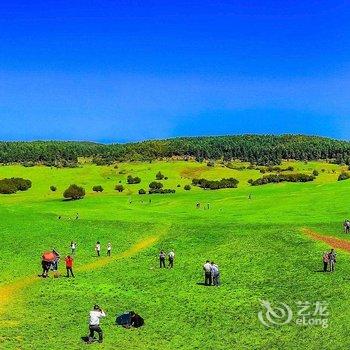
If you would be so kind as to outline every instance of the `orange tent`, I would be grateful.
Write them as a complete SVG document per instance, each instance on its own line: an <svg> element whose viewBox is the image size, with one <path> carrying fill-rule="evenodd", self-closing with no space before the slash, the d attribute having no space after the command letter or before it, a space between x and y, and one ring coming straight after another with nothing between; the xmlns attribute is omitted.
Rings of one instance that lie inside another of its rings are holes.
<svg viewBox="0 0 350 350"><path fill-rule="evenodd" d="M42 256L42 260L49 262L54 261L56 257L56 256L53 252L49 251L50 252L45 252Z"/></svg>

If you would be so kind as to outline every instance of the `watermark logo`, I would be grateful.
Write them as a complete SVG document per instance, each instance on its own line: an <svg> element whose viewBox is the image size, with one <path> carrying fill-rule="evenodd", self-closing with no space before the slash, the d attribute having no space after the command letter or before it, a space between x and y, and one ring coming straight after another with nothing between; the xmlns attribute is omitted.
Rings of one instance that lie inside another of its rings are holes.
<svg viewBox="0 0 350 350"><path fill-rule="evenodd" d="M282 302L275 304L273 304L265 300L261 300L262 310L258 312L258 318L261 323L267 327L280 326L293 323L299 326L320 326L323 328L327 328L329 324L328 319L329 314L328 307L328 303L323 301L310 302L308 301L299 301L295 302L295 306L296 312L292 310L291 306Z"/></svg>
<svg viewBox="0 0 350 350"><path fill-rule="evenodd" d="M270 301L261 300L261 304L263 308L258 314L258 317L261 323L268 327L275 325L282 325L290 323L293 317L293 313L291 309L288 305L284 303L280 303L272 307Z"/></svg>

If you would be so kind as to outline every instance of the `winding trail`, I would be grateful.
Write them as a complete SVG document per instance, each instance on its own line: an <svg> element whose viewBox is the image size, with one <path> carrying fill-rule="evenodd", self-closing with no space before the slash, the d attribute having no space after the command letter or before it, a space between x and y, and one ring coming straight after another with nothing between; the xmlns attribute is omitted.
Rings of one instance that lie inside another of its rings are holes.
<svg viewBox="0 0 350 350"><path fill-rule="evenodd" d="M321 241L328 244L329 245L333 248L335 248L350 252L350 240L342 239L336 237L323 235L316 232L308 228L302 228L301 231L308 236L316 240Z"/></svg>
<svg viewBox="0 0 350 350"><path fill-rule="evenodd" d="M159 239L161 235L156 236L150 236L136 243L127 250L117 255L113 258L105 257L99 259L93 262L77 267L74 271L81 272L85 272L101 268L109 264L122 259L130 257L147 248L151 246ZM6 285L0 286L0 318L6 313L8 305L15 299L22 290L31 285L42 280L38 277L32 276L28 276L15 281ZM19 322L13 321L0 320L1 328L6 327L13 327L19 324L17 323Z"/></svg>

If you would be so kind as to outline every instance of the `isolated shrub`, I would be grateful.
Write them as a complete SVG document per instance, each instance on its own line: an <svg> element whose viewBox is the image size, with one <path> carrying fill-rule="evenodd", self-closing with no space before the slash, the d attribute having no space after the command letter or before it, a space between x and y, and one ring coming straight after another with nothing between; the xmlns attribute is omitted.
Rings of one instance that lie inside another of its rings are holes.
<svg viewBox="0 0 350 350"><path fill-rule="evenodd" d="M150 189L161 189L163 186L163 184L159 182L154 181L150 183L149 186Z"/></svg>
<svg viewBox="0 0 350 350"><path fill-rule="evenodd" d="M127 183L130 184L137 184L141 182L141 178L140 178L136 176L137 177L132 177L130 174L127 178Z"/></svg>
<svg viewBox="0 0 350 350"><path fill-rule="evenodd" d="M75 184L72 184L64 191L63 196L64 198L69 199L76 200L84 198L85 194L85 189Z"/></svg>
<svg viewBox="0 0 350 350"><path fill-rule="evenodd" d="M93 186L93 188L92 188L94 192L103 192L104 189L103 188L101 185L95 185L97 186Z"/></svg>
<svg viewBox="0 0 350 350"><path fill-rule="evenodd" d="M115 190L117 190L119 192L123 192L124 190L124 186L120 184L118 184L115 186Z"/></svg>
<svg viewBox="0 0 350 350"><path fill-rule="evenodd" d="M25 191L29 189L32 185L31 181L26 179L20 178L5 178L1 180L0 181L0 193L5 194L10 194L15 193L18 191Z"/></svg>
<svg viewBox="0 0 350 350"><path fill-rule="evenodd" d="M57 187L53 185L51 185L50 188L51 191L54 192L57 190Z"/></svg>
<svg viewBox="0 0 350 350"><path fill-rule="evenodd" d="M313 170L312 174L314 174L312 175L316 177L320 174L319 173L316 169L314 170Z"/></svg>
<svg viewBox="0 0 350 350"><path fill-rule="evenodd" d="M177 186L178 188L182 186L180 185L179 183Z"/></svg>
<svg viewBox="0 0 350 350"><path fill-rule="evenodd" d="M162 180L164 177L164 175L159 171L156 175L156 179L158 180Z"/></svg>
<svg viewBox="0 0 350 350"><path fill-rule="evenodd" d="M165 175L164 180L168 180L168 177L166 176Z"/></svg>
<svg viewBox="0 0 350 350"><path fill-rule="evenodd" d="M220 180L208 180L203 178L201 179L194 179L192 180L192 184L201 188L214 190L224 188L236 188L239 182L237 179L231 178L224 178Z"/></svg>
<svg viewBox="0 0 350 350"><path fill-rule="evenodd" d="M147 192L143 189L139 189L138 193L141 195L147 194L145 193Z"/></svg>
<svg viewBox="0 0 350 350"><path fill-rule="evenodd" d="M346 180L350 178L350 174L347 172L342 172L338 177L338 181Z"/></svg>
<svg viewBox="0 0 350 350"><path fill-rule="evenodd" d="M184 190L188 190L186 191L191 190L191 186L187 184L187 185L184 186Z"/></svg>

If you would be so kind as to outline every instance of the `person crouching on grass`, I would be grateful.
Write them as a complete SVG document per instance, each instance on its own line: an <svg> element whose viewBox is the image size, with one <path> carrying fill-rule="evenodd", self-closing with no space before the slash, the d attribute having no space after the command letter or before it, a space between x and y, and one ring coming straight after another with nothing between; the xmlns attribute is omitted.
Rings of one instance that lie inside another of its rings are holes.
<svg viewBox="0 0 350 350"><path fill-rule="evenodd" d="M73 259L69 254L65 259L66 269L67 273L66 277L70 277L70 273L73 278L75 277L72 269L73 265Z"/></svg>
<svg viewBox="0 0 350 350"><path fill-rule="evenodd" d="M97 305L96 304L91 312L90 310L89 319L89 331L88 342L91 343L93 342L95 332L97 332L99 337L99 343L103 343L103 332L100 326L100 319L106 316L105 312Z"/></svg>
<svg viewBox="0 0 350 350"><path fill-rule="evenodd" d="M205 264L203 266L205 280L204 284L207 286L211 286L212 284L212 272L211 265L208 259Z"/></svg>

